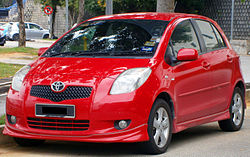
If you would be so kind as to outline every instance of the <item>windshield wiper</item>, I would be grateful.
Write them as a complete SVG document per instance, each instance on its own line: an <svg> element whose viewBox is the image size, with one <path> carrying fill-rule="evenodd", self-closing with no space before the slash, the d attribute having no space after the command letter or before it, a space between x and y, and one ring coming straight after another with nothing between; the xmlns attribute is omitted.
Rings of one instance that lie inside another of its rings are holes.
<svg viewBox="0 0 250 157"><path fill-rule="evenodd" d="M131 50L129 51L113 51L115 52L111 55L116 56L150 56L154 53L151 52L149 53L145 51L135 50Z"/></svg>
<svg viewBox="0 0 250 157"><path fill-rule="evenodd" d="M51 54L50 57L59 56L65 57L66 56L86 56L84 55L89 56L94 56L92 57L99 55L97 56L104 55L106 56L107 54L110 55L110 51L96 51L98 52L92 51L76 51L70 52L72 51L65 51L67 52L57 53Z"/></svg>
<svg viewBox="0 0 250 157"><path fill-rule="evenodd" d="M118 51L112 51L103 50L99 51L76 51L70 52L72 51L66 51L66 52L50 54L50 57L61 56L61 57L70 56L93 56L91 57L100 56L151 56L152 54L152 52L149 53L149 52L137 50Z"/></svg>

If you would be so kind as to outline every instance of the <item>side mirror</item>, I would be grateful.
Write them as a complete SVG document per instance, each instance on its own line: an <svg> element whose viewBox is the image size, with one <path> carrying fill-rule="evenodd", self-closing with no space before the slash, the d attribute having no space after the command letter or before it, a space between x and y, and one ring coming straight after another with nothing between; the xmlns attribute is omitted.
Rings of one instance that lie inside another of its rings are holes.
<svg viewBox="0 0 250 157"><path fill-rule="evenodd" d="M181 49L180 49L177 56L177 60L180 61L190 61L197 60L198 58L198 51L196 49L188 48L183 48Z"/></svg>
<svg viewBox="0 0 250 157"><path fill-rule="evenodd" d="M49 48L47 47L42 47L44 48L40 48L38 51L38 56L40 56Z"/></svg>

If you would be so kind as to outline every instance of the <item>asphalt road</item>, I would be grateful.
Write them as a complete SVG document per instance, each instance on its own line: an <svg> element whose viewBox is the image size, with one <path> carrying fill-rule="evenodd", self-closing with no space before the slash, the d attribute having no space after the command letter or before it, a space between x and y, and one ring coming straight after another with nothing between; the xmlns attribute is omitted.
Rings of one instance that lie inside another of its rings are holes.
<svg viewBox="0 0 250 157"><path fill-rule="evenodd" d="M179 133L174 134L171 144L167 152L157 156L164 157L231 157L250 157L250 110L248 109L244 123L243 127L240 131L236 132L224 132L220 130L217 123L212 123L188 129ZM104 157L109 156L119 157L136 156L140 157L143 156L150 156L141 153L140 148L137 144L99 144L89 143L67 142L50 141L46 141L44 145L37 147L25 148L17 146L16 144L0 145L0 156L12 156L25 157L30 156L34 157L41 156L41 157L46 156L46 157L53 156L87 156L85 157L94 156L100 156Z"/></svg>

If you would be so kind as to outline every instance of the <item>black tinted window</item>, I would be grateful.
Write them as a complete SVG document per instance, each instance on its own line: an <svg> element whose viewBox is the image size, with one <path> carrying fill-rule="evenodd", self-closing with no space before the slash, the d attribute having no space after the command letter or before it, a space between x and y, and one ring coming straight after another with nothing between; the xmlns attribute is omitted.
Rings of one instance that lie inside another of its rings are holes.
<svg viewBox="0 0 250 157"><path fill-rule="evenodd" d="M174 52L173 56L177 56L178 51L182 48L192 48L198 50L196 51L200 51L200 48L198 40L196 34L192 25L190 21L188 20L186 20L177 25L173 33L172 32L171 40L169 44L170 44L170 48L172 48L172 50L170 51Z"/></svg>
<svg viewBox="0 0 250 157"><path fill-rule="evenodd" d="M201 31L202 36L203 38L208 52L218 48L220 48L220 44L219 44L212 28L209 22L200 20L196 20L197 23Z"/></svg>
<svg viewBox="0 0 250 157"><path fill-rule="evenodd" d="M67 34L50 49L42 56L49 56L47 57L59 56L63 57L68 56L153 56L156 49L163 33L169 21L147 20L104 20L102 21L93 21L84 23L79 26Z"/></svg>

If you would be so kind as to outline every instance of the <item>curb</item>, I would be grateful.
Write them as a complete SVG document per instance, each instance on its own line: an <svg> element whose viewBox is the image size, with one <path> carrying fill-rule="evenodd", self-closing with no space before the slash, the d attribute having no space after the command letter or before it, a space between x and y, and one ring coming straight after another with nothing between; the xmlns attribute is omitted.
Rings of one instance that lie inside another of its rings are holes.
<svg viewBox="0 0 250 157"><path fill-rule="evenodd" d="M0 125L0 145L3 144L14 143L14 141L12 137L4 135L2 133L5 125Z"/></svg>
<svg viewBox="0 0 250 157"><path fill-rule="evenodd" d="M52 41L48 40L43 40L39 39L41 40L38 39L36 40L34 40L34 42L45 43L49 43L53 44L56 40Z"/></svg>

